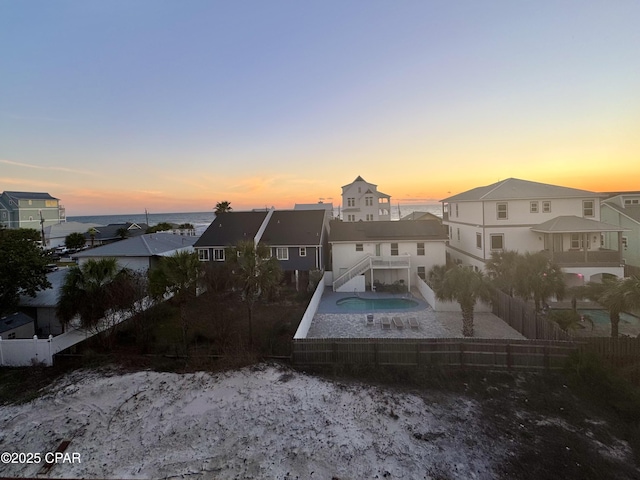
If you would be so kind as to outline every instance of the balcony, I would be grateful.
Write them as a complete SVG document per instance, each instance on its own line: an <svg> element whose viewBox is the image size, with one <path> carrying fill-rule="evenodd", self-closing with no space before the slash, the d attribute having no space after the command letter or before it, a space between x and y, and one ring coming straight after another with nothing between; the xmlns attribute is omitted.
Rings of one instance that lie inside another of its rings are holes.
<svg viewBox="0 0 640 480"><path fill-rule="evenodd" d="M592 266L620 266L622 262L621 252L614 250L608 250L602 249L592 251L576 250L553 252L547 250L543 251L549 259L561 267Z"/></svg>

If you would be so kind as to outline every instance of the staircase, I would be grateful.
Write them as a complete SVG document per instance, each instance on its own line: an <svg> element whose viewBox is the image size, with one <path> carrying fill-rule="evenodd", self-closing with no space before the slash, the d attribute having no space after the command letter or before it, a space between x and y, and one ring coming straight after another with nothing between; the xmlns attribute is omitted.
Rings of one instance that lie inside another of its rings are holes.
<svg viewBox="0 0 640 480"><path fill-rule="evenodd" d="M335 291L350 280L355 277L363 273L371 268L372 255L368 255L353 266L344 273L334 280L333 285L333 291Z"/></svg>

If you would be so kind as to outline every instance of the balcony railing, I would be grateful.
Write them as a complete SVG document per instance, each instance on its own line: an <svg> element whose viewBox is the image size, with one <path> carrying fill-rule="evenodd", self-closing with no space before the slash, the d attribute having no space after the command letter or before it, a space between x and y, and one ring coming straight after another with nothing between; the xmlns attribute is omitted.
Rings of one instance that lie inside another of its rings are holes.
<svg viewBox="0 0 640 480"><path fill-rule="evenodd" d="M556 252L544 251L548 258L560 266L584 266L589 265L606 266L618 266L623 262L620 251L608 250L587 251L585 257L585 251L580 250L568 251Z"/></svg>

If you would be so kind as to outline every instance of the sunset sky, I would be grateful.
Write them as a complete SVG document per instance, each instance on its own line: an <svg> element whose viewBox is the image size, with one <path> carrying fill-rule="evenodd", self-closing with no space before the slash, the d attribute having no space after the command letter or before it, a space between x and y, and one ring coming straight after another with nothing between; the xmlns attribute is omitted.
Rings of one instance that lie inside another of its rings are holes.
<svg viewBox="0 0 640 480"><path fill-rule="evenodd" d="M340 201L341 187L360 175L392 197L392 203L429 203L471 188L511 177L592 190L640 190L640 2L633 0L607 1L451 1L447 0L325 1L101 0L55 1L5 0L0 2L0 190L49 192L66 206L68 216L96 214L208 211L220 200L230 201L235 210L268 206L291 208L295 202Z"/></svg>

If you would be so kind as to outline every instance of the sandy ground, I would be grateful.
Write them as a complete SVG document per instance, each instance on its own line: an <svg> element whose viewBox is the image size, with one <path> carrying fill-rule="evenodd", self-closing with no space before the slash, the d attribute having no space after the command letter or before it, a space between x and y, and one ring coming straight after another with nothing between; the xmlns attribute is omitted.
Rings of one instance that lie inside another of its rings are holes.
<svg viewBox="0 0 640 480"><path fill-rule="evenodd" d="M146 371L126 374L111 372L76 372L68 375L45 395L26 404L0 406L0 451L45 453L54 450L64 438L72 441L66 452L79 454L81 462L54 465L48 477L93 478L336 479L499 479L497 471L518 448L517 441L494 434L480 413L481 406L476 400L441 392L414 394L393 389L329 381L280 366L263 364L234 372L179 374ZM36 476L42 464L0 464L0 476ZM623 458L630 456L630 448L617 439L611 446L599 446L607 455Z"/></svg>

